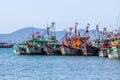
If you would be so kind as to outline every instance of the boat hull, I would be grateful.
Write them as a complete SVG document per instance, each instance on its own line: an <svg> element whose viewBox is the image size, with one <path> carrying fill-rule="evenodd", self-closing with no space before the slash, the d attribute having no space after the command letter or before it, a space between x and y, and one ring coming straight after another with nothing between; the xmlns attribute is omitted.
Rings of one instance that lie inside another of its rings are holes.
<svg viewBox="0 0 120 80"><path fill-rule="evenodd" d="M82 47L82 51L83 55L90 56L98 56L99 48L89 45L86 44L86 47Z"/></svg>
<svg viewBox="0 0 120 80"><path fill-rule="evenodd" d="M62 55L82 55L82 51L80 49L76 49L66 46L61 46L61 51Z"/></svg>
<svg viewBox="0 0 120 80"><path fill-rule="evenodd" d="M37 48L34 47L30 48L22 48L22 49L20 48L17 50L12 51L16 54L21 55L46 55L46 54L43 50L43 48Z"/></svg>
<svg viewBox="0 0 120 80"><path fill-rule="evenodd" d="M54 47L49 46L45 46L44 48L44 52L48 55L61 55L61 52L58 48L54 49L52 48Z"/></svg>
<svg viewBox="0 0 120 80"><path fill-rule="evenodd" d="M103 48L105 49L101 49L99 52L99 56L102 57L108 57L108 48Z"/></svg>
<svg viewBox="0 0 120 80"><path fill-rule="evenodd" d="M113 58L120 59L120 49L113 50L109 49L108 52L108 58Z"/></svg>
<svg viewBox="0 0 120 80"><path fill-rule="evenodd" d="M15 45L12 44L8 44L10 45L0 45L0 48L11 48Z"/></svg>

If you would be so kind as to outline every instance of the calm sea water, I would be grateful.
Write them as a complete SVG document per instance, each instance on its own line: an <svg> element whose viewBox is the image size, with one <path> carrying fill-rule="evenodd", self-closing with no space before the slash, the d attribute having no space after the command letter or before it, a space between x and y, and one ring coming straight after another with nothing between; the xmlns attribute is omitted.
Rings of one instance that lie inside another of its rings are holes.
<svg viewBox="0 0 120 80"><path fill-rule="evenodd" d="M12 53L13 49L13 48L11 49L0 49L0 80L120 80L120 60L104 58L96 57L74 56L29 56L21 55L23 56L17 55Z"/></svg>

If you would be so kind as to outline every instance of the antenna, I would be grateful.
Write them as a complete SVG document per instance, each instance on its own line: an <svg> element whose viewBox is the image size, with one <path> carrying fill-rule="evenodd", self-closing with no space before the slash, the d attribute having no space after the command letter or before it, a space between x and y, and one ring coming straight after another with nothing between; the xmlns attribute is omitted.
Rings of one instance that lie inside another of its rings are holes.
<svg viewBox="0 0 120 80"><path fill-rule="evenodd" d="M71 36L72 30L74 28L71 27L69 28L70 32L69 30L70 34Z"/></svg>

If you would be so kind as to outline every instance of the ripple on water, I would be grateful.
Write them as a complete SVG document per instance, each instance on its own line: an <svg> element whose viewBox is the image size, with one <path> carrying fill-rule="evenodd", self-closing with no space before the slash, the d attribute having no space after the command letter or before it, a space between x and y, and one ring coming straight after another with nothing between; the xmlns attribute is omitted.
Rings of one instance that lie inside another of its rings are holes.
<svg viewBox="0 0 120 80"><path fill-rule="evenodd" d="M0 50L0 71L1 71L0 75L0 79L5 80L120 80L120 60L103 58L95 57L76 56L21 56L13 54L12 51L14 49L5 50L7 49L4 49Z"/></svg>

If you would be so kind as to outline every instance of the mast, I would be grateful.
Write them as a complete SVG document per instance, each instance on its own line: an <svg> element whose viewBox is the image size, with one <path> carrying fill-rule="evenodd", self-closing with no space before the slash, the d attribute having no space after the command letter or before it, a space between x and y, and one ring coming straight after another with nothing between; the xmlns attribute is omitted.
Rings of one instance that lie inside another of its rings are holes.
<svg viewBox="0 0 120 80"><path fill-rule="evenodd" d="M108 38L107 37L107 30L105 26L103 29L102 35L102 39Z"/></svg>
<svg viewBox="0 0 120 80"><path fill-rule="evenodd" d="M72 32L72 30L74 28L71 27L69 28L70 32L70 36Z"/></svg>
<svg viewBox="0 0 120 80"><path fill-rule="evenodd" d="M55 37L56 37L55 28L55 22L52 22L49 28L47 24L47 34L49 37L49 38L54 36Z"/></svg>
<svg viewBox="0 0 120 80"><path fill-rule="evenodd" d="M51 23L52 33L55 37L56 36L55 29L55 22L53 22Z"/></svg>
<svg viewBox="0 0 120 80"><path fill-rule="evenodd" d="M96 32L97 30L96 34L96 38L100 37L98 36L99 28L97 24L96 26Z"/></svg>
<svg viewBox="0 0 120 80"><path fill-rule="evenodd" d="M69 36L71 39L71 36L73 28L71 26L69 29Z"/></svg>
<svg viewBox="0 0 120 80"><path fill-rule="evenodd" d="M77 27L78 23L76 23L75 26L75 35L74 36L76 41L77 33Z"/></svg>
<svg viewBox="0 0 120 80"><path fill-rule="evenodd" d="M90 24L88 23L86 27L86 30L84 34L85 37L89 37L88 32L90 31L88 29Z"/></svg>
<svg viewBox="0 0 120 80"><path fill-rule="evenodd" d="M47 24L47 34L49 37L50 33L50 27L48 27L48 21Z"/></svg>

